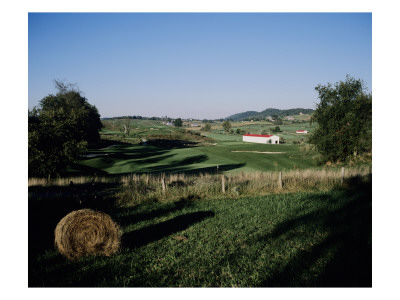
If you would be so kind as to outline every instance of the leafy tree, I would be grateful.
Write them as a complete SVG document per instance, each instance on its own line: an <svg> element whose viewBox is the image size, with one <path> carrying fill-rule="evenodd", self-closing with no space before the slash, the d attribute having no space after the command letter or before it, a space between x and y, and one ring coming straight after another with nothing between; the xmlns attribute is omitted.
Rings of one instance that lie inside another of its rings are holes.
<svg viewBox="0 0 400 300"><path fill-rule="evenodd" d="M243 134L243 131L239 128L237 128L236 130L236 134L240 134L238 135Z"/></svg>
<svg viewBox="0 0 400 300"><path fill-rule="evenodd" d="M211 131L212 127L210 123L206 123L204 127L203 126L203 130L207 132Z"/></svg>
<svg viewBox="0 0 400 300"><path fill-rule="evenodd" d="M274 115L273 117L274 121L274 124L277 125L281 125L283 124L283 120L281 116Z"/></svg>
<svg viewBox="0 0 400 300"><path fill-rule="evenodd" d="M229 132L232 126L230 121L229 120L225 120L227 121L224 121L222 125L225 132Z"/></svg>
<svg viewBox="0 0 400 300"><path fill-rule="evenodd" d="M281 132L280 127L278 126L274 127L272 127L270 128L271 132L275 133L280 132Z"/></svg>
<svg viewBox="0 0 400 300"><path fill-rule="evenodd" d="M173 121L173 125L176 127L182 127L183 125L182 119L180 118L178 118Z"/></svg>
<svg viewBox="0 0 400 300"><path fill-rule="evenodd" d="M372 150L372 94L366 94L361 80L357 80L347 75L345 82L341 81L332 86L331 84L323 85L318 85L315 89L319 94L320 103L317 104L317 108L312 117L310 122L317 122L318 126L311 136L309 141L313 144L321 155L321 162L342 162L363 152Z"/></svg>
<svg viewBox="0 0 400 300"><path fill-rule="evenodd" d="M28 170L29 176L45 176L59 173L69 164L76 161L78 157L84 153L88 146L92 146L100 141L99 131L102 126L99 114L95 106L91 105L87 101L73 85L67 85L58 81L54 81L58 92L55 96L51 94L41 100L38 106L31 111L28 111Z"/></svg>

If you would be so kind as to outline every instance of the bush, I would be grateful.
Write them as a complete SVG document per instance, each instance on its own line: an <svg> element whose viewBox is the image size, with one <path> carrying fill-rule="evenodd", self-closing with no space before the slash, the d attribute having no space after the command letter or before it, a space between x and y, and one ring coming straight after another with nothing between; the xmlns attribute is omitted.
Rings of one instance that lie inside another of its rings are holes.
<svg viewBox="0 0 400 300"><path fill-rule="evenodd" d="M277 127L271 127L270 129L272 133L282 132L281 131L279 126L275 126Z"/></svg>
<svg viewBox="0 0 400 300"><path fill-rule="evenodd" d="M241 129L237 128L236 130L236 134L240 134L238 135L243 134L243 131Z"/></svg>

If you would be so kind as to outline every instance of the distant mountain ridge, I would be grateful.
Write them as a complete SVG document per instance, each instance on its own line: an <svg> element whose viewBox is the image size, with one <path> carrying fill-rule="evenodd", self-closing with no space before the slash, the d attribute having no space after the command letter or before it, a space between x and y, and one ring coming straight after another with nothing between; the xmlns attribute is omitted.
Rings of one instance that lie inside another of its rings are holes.
<svg viewBox="0 0 400 300"><path fill-rule="evenodd" d="M265 119L269 116L274 116L272 115L280 116L284 116L299 115L300 113L305 114L311 114L315 111L312 109L308 109L298 108L282 110L280 109L268 108L263 111L259 112L255 111L248 111L240 113L234 114L225 118L231 120L236 121L240 121L252 119Z"/></svg>

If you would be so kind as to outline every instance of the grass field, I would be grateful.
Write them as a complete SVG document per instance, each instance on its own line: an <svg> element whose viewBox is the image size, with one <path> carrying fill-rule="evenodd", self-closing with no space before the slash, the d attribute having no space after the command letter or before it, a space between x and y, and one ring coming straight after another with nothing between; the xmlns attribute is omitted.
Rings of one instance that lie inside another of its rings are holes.
<svg viewBox="0 0 400 300"><path fill-rule="evenodd" d="M344 187L325 192L277 194L267 196L213 199L195 199L185 198L171 202L151 202L129 208L118 208L112 205L106 197L100 202L93 203L94 208L107 212L123 228L122 249L112 257L89 257L74 261L67 261L53 249L52 232L60 218L75 207L60 193L48 198L31 198L29 204L29 286L64 287L126 286L139 287L278 287L349 286L360 287L372 285L372 239L371 182L366 178L353 178ZM52 193L45 188L42 192L48 196Z"/></svg>
<svg viewBox="0 0 400 300"><path fill-rule="evenodd" d="M92 149L77 163L71 166L62 177L51 180L30 178L28 206L29 287L111 286L122 287L286 287L342 286L367 287L372 285L372 253L371 166L369 162L347 168L343 180L338 166L316 167L314 154L305 143L297 143L306 137L295 133L297 129L314 130L306 123L280 125L282 132L277 134L287 140L286 144L273 145L242 142L241 135L223 133L221 122L213 125L212 132L202 132L196 127L189 132L149 120L133 120L131 126L131 136L126 136L121 130L121 124L109 122L101 134L107 140L102 149ZM90 208L108 213L123 228L122 246L119 252L111 257L86 257L76 261L68 261L54 250L54 230L58 222L68 213L81 208ZM253 134L275 126L264 121L232 124L239 128L244 125ZM278 171L283 173L282 187L278 182Z"/></svg>
<svg viewBox="0 0 400 300"><path fill-rule="evenodd" d="M301 169L316 167L312 157L299 151L299 145L272 145L225 141L216 143L216 145L195 147L175 148L160 147L143 145L117 145L101 150L91 151L86 159L82 159L71 171L78 173L118 174L137 173L173 173L178 172L201 173L215 173L218 165L219 171L233 172L270 171L274 170ZM274 152L272 153L257 153L259 152Z"/></svg>
<svg viewBox="0 0 400 300"><path fill-rule="evenodd" d="M184 122L184 127L178 128L172 126L164 125L161 121L145 120L130 120L130 135L125 134L122 125L126 124L126 120L107 120L103 121L104 127L101 133L104 138L131 143L138 143L142 139L148 139L154 136L184 135L186 131L200 133L220 141L234 141L241 140L241 135L231 134L226 134L223 129L222 122L216 121L212 123L212 131L207 133L202 131L202 127L206 124L201 121L197 120L190 122ZM290 121L284 121L284 124L279 126L282 132L276 134L285 139L287 143L292 143L299 140L304 139L307 135L296 134L296 130L305 129L311 134L316 125L309 123L310 115L303 115L301 116L295 116L295 120L302 122L300 123L293 123ZM244 121L242 122L232 122L232 128L236 133L236 129L240 129L246 132L254 134L260 134L266 131L272 135L271 128L277 127L272 122L266 121ZM190 127L194 123L200 125L200 127Z"/></svg>
<svg viewBox="0 0 400 300"><path fill-rule="evenodd" d="M310 153L303 153L298 145L292 143L307 138L303 135L296 134L295 131L305 126L312 131L308 123L280 125L282 132L277 135L287 140L286 144L272 145L248 143L242 142L242 135L232 134L226 134L222 129L221 121L214 123L212 132L201 132L197 126L186 132L185 128L176 128L172 126L163 125L160 121L142 120L132 120L130 136L122 138L123 132L117 131L119 123L109 121L102 132L104 137L110 138L111 135L116 142L121 141L128 144L119 144L103 149L93 150L83 159L71 169L75 174L82 173L122 174L133 173L189 172L194 173L206 172L213 173L217 171L217 166L226 172L246 172L312 168L315 167L315 161ZM233 128L243 128L250 133L259 133L272 127L272 123L264 122L241 122L233 123ZM152 137L170 139L187 140L198 145L195 147L181 147L160 145L152 146L150 142ZM282 152L279 154L255 153L257 152ZM138 143L142 140L149 141L147 145Z"/></svg>

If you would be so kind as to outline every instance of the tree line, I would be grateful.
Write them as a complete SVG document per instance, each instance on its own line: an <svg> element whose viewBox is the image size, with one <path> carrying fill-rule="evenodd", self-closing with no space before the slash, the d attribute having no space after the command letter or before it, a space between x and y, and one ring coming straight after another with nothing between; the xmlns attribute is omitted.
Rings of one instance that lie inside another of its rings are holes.
<svg viewBox="0 0 400 300"><path fill-rule="evenodd" d="M315 111L312 109L297 108L291 109L282 110L280 109L269 108L259 112L253 111L249 111L232 115L226 118L226 120L237 121L249 121L251 120L256 121L260 121L265 120L269 117L272 117L273 119L282 118L286 116L297 115L302 114L311 114ZM279 125L281 124L276 124Z"/></svg>

